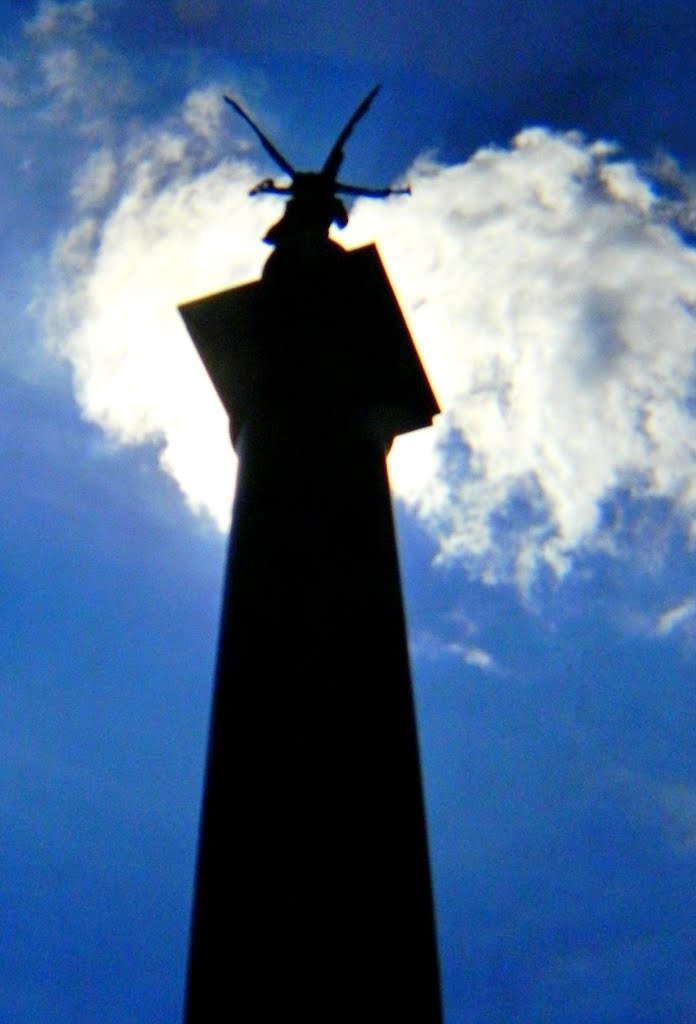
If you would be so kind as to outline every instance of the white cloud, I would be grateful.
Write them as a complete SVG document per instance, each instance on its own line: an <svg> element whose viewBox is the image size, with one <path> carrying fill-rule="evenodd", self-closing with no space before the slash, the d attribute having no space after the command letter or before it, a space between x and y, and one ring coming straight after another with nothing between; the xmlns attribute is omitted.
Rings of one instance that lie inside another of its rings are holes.
<svg viewBox="0 0 696 1024"><path fill-rule="evenodd" d="M45 85L49 92L54 93L61 92L64 103L72 103L80 96L81 60L78 51L71 47L55 48L42 57L40 63L43 72Z"/></svg>
<svg viewBox="0 0 696 1024"><path fill-rule="evenodd" d="M100 205L108 198L114 186L117 172L117 165L112 151L107 147L102 147L93 153L84 166L78 173L75 179L71 194L78 208L83 210Z"/></svg>
<svg viewBox="0 0 696 1024"><path fill-rule="evenodd" d="M627 161L615 161L603 164L599 167L599 179L609 195L614 199L624 202L635 211L648 215L655 204L656 198L656 192L649 182L643 178L635 164Z"/></svg>
<svg viewBox="0 0 696 1024"><path fill-rule="evenodd" d="M666 498L694 532L696 521L696 436L692 402L696 351L696 255L661 218L662 207L634 165L606 166L607 146L586 144L580 136L537 129L521 133L510 149L481 149L467 164L445 168L424 161L412 168L412 200L368 212L365 202L354 212L352 239L376 235L444 411L437 429L395 445L390 474L395 488L423 518L440 542L443 559L460 559L487 579L514 578L524 587L542 562L564 573L577 549L612 542L601 516L602 506L620 487L634 496Z"/></svg>
<svg viewBox="0 0 696 1024"><path fill-rule="evenodd" d="M652 164L651 173L654 178L664 189L664 194L660 196L658 207L666 221L673 223L693 240L696 236L696 173L682 171L678 163L668 154L663 153Z"/></svg>
<svg viewBox="0 0 696 1024"><path fill-rule="evenodd" d="M178 314L178 303L259 275L266 249L258 240L279 206L274 200L252 205L245 196L255 171L242 162L219 161L215 167L194 167L196 148L180 121L173 120L160 130L139 139L124 151L118 169L109 156L109 179L119 172L127 183L114 205L100 218L94 213L82 217L57 239L53 254L55 289L41 305L50 349L73 366L76 396L85 417L99 424L114 441L126 444L153 442L161 447L161 466L175 478L193 509L207 511L223 529L227 527L234 479L234 460L230 448L225 415ZM75 198L84 205L86 186L81 172L76 181ZM106 160L101 150L94 160Z"/></svg>
<svg viewBox="0 0 696 1024"><path fill-rule="evenodd" d="M454 658L491 675L503 675L507 674L492 655L481 647L457 641L450 641L429 631L419 630L410 640L410 654L413 659L423 659L429 661Z"/></svg>
<svg viewBox="0 0 696 1024"><path fill-rule="evenodd" d="M495 662L491 654L483 649L478 647L471 647L464 650L463 655L465 663L471 666L476 667L484 671L493 671L495 667Z"/></svg>
<svg viewBox="0 0 696 1024"><path fill-rule="evenodd" d="M187 97L184 104L182 116L185 124L189 129L212 144L216 141L218 134L223 111L219 91L214 85L209 87L192 91Z"/></svg>
<svg viewBox="0 0 696 1024"><path fill-rule="evenodd" d="M54 0L42 0L34 17L25 23L24 30L27 36L34 38L47 38L65 30L80 31L92 24L95 18L95 13L93 0L76 0L76 2L54 2Z"/></svg>
<svg viewBox="0 0 696 1024"><path fill-rule="evenodd" d="M466 163L448 168L423 158L411 169L412 198L357 202L344 241L349 245L376 238L444 411L435 428L397 441L389 461L392 485L437 539L443 559L459 560L485 580L514 579L524 588L543 564L564 573L577 549L611 545L611 528L602 520L601 509L619 487L634 496L665 498L696 534L696 442L689 402L694 392L696 255L667 224L654 188L634 164L613 162L612 146L586 143L580 136L535 129L522 132L509 149L483 148ZM122 442L156 441L162 445L162 462L195 508L207 509L221 526L226 523L232 471L224 420L175 311L177 303L256 276L268 251L257 242L278 211L270 199L250 201L245 192L258 173L239 154L215 164L220 88L191 93L178 116L113 157L124 188L102 219L82 218L55 246L57 281L48 326L52 346L74 366L78 398L85 414Z"/></svg>
<svg viewBox="0 0 696 1024"><path fill-rule="evenodd" d="M16 69L13 63L7 58L0 57L0 106L7 108L13 108L20 105L21 100L17 84L17 78Z"/></svg>
<svg viewBox="0 0 696 1024"><path fill-rule="evenodd" d="M696 598L688 597L678 604L664 611L658 618L655 631L658 636L666 636L678 629L685 629L691 626L692 630L696 630Z"/></svg>
<svg viewBox="0 0 696 1024"><path fill-rule="evenodd" d="M113 112L124 108L132 99L134 92L132 77L124 59L104 45L96 36L97 12L93 0L79 0L73 3L55 3L50 0L41 4L35 16L23 24L24 44L16 48L0 80L12 73L16 105L30 105L32 117L36 116L47 125L57 126L63 131L91 140L108 135Z"/></svg>

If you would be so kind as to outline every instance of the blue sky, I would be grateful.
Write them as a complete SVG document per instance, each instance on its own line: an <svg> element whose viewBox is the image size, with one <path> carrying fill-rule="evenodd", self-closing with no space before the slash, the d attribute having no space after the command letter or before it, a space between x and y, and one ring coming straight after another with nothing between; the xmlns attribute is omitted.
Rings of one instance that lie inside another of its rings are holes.
<svg viewBox="0 0 696 1024"><path fill-rule="evenodd" d="M696 251L695 18L686 3L402 3L374 5L203 0L152 4L80 0L73 3L11 3L0 13L0 270L0 434L3 669L0 691L0 1020L17 1023L175 1021L181 1010L197 827L226 535L235 472L225 422L176 313L176 304L257 276L269 251L258 241L278 211L272 199L248 200L246 188L271 170L250 134L220 101L228 90L254 112L292 162L308 168L321 162L340 125L375 81L384 88L348 147L344 177L369 185L410 180L412 198L355 203L344 244L376 239L444 411L435 427L396 445L390 458L423 756L447 1024L687 1022L695 1019L696 766L694 762L696 627Z"/></svg>

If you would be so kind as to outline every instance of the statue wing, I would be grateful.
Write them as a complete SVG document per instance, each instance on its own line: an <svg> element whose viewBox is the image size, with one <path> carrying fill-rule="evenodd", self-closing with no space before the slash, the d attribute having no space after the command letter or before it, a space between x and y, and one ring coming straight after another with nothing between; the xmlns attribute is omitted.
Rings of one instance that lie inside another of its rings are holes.
<svg viewBox="0 0 696 1024"><path fill-rule="evenodd" d="M336 177L344 156L343 149L345 143L357 122L365 115L381 86L377 84L360 104L346 124L335 143L322 169L322 175L330 177L331 181L335 181Z"/></svg>
<svg viewBox="0 0 696 1024"><path fill-rule="evenodd" d="M296 171L264 134L246 112L235 100L224 94L224 99L244 120L252 129L260 141L264 149L267 153L282 170L294 179L296 175Z"/></svg>

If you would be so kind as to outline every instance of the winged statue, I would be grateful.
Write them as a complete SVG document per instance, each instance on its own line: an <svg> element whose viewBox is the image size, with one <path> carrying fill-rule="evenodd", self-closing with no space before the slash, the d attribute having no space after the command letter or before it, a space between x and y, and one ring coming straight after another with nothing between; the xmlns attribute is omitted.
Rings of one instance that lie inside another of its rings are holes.
<svg viewBox="0 0 696 1024"><path fill-rule="evenodd" d="M347 184L338 180L338 173L344 158L344 147L356 124L367 112L380 88L376 85L360 103L341 131L322 168L317 172L298 171L285 158L237 101L226 94L223 98L244 120L256 135L267 154L290 179L288 185L279 185L271 178L264 178L249 191L250 196L265 194L285 195L289 197L283 216L266 234L264 241L272 245L303 235L327 237L332 223L342 229L348 223L348 216L345 206L338 195L385 198L391 195L410 194L410 188L374 188Z"/></svg>

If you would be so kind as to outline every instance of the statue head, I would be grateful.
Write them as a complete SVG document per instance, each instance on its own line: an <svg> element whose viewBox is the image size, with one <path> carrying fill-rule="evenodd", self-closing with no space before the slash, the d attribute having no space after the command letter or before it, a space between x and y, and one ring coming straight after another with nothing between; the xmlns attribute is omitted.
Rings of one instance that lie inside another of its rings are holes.
<svg viewBox="0 0 696 1024"><path fill-rule="evenodd" d="M376 85L359 105L340 133L321 170L317 172L297 171L270 141L241 106L233 99L225 94L224 99L240 115L256 134L266 152L290 179L288 185L279 185L271 178L265 178L251 189L249 195L270 194L289 196L283 217L269 229L264 239L269 244L276 246L302 238L306 240L326 240L331 226L345 227L348 221L348 213L338 194L382 198L395 194L410 194L410 189L370 188L342 183L336 178L344 157L344 145L355 125L366 113L379 89Z"/></svg>

